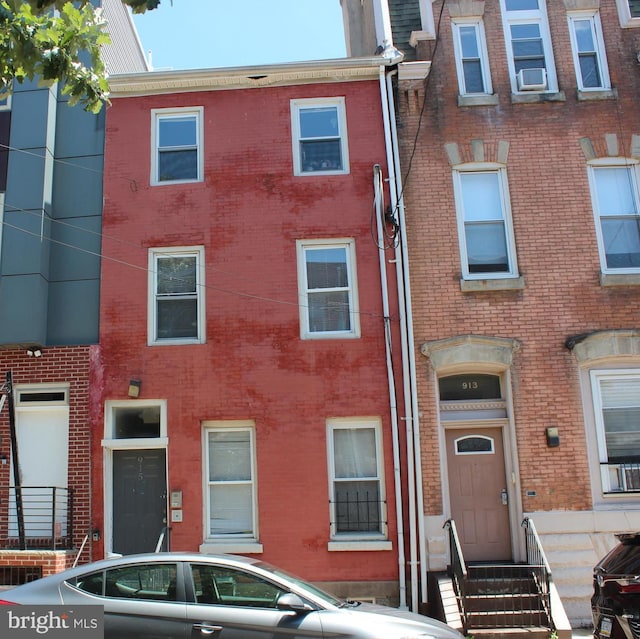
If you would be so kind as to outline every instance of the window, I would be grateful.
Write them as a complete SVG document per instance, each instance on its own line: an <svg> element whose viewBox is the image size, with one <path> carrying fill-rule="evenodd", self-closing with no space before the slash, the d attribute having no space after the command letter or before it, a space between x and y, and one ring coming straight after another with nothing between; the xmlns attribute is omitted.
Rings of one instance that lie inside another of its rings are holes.
<svg viewBox="0 0 640 639"><path fill-rule="evenodd" d="M382 459L380 437L380 427L378 423L366 421L332 420L328 426L331 534L333 538L344 536L350 536L358 538L377 538L386 537L387 530L386 513L386 506L382 476Z"/></svg>
<svg viewBox="0 0 640 639"><path fill-rule="evenodd" d="M640 0L616 0L619 16L621 27L640 27Z"/></svg>
<svg viewBox="0 0 640 639"><path fill-rule="evenodd" d="M144 564L121 567L80 576L72 579L68 582L78 589L89 593L108 597L140 600L177 601L177 564L153 564Z"/></svg>
<svg viewBox="0 0 640 639"><path fill-rule="evenodd" d="M592 197L601 262L603 273L619 272L637 272L640 268L640 212L638 186L638 163L621 164L626 160L618 160L618 164L605 163L590 166L589 174L591 179Z"/></svg>
<svg viewBox="0 0 640 639"><path fill-rule="evenodd" d="M276 608L279 596L288 591L256 575L224 566L216 566L209 564L192 564L191 568L196 600L200 604L217 604L227 606L236 606L256 608Z"/></svg>
<svg viewBox="0 0 640 639"><path fill-rule="evenodd" d="M2 97L0 97L0 111L10 110L11 108L11 93L8 94Z"/></svg>
<svg viewBox="0 0 640 639"><path fill-rule="evenodd" d="M457 170L453 172L455 198L458 215L458 223L463 279L476 279L517 277L518 273L515 254L515 249L506 179L506 173L503 168L492 168L487 170Z"/></svg>
<svg viewBox="0 0 640 639"><path fill-rule="evenodd" d="M254 430L252 423L235 424L223 423L209 424L204 433L204 456L206 467L206 538L211 539L222 539L233 540L244 539L248 541L255 540L257 536L256 507L256 484Z"/></svg>
<svg viewBox="0 0 640 639"><path fill-rule="evenodd" d="M600 464L604 493L640 491L640 369L636 370L591 371L591 378Z"/></svg>
<svg viewBox="0 0 640 639"><path fill-rule="evenodd" d="M171 183L203 181L202 160L202 133L201 129L203 108L170 110L164 109L152 110L152 172L151 181L152 185Z"/></svg>
<svg viewBox="0 0 640 639"><path fill-rule="evenodd" d="M331 99L316 99L294 100L291 103L293 155L294 163L294 175L326 174L344 174L349 172L348 152L344 98L335 98Z"/></svg>
<svg viewBox="0 0 640 639"><path fill-rule="evenodd" d="M355 248L353 240L338 240L334 242L316 241L297 242L298 259L301 332L302 339L358 337L360 332L358 315L355 268Z"/></svg>
<svg viewBox="0 0 640 639"><path fill-rule="evenodd" d="M549 30L547 21L545 0L501 0L505 41L507 45L507 54L513 92L546 91L554 92L558 90Z"/></svg>
<svg viewBox="0 0 640 639"><path fill-rule="evenodd" d="M610 88L610 83L603 40L599 13L582 14L570 14L568 19L577 80L579 90L598 90Z"/></svg>
<svg viewBox="0 0 640 639"><path fill-rule="evenodd" d="M479 18L466 22L452 22L459 89L461 95L472 94L491 94L492 90L483 23Z"/></svg>
<svg viewBox="0 0 640 639"><path fill-rule="evenodd" d="M168 344L201 343L205 342L204 300L204 251L203 247L184 248L163 248L151 249L149 253L149 283L150 291L149 314L149 344Z"/></svg>

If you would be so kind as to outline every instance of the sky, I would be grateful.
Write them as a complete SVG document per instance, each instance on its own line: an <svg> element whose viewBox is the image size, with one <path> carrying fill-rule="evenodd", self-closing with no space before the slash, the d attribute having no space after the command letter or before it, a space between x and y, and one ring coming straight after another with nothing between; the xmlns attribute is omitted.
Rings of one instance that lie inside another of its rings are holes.
<svg viewBox="0 0 640 639"><path fill-rule="evenodd" d="M340 58L346 55L340 0L162 0L159 8L133 17L144 50L151 53L152 66L156 70L234 67Z"/></svg>

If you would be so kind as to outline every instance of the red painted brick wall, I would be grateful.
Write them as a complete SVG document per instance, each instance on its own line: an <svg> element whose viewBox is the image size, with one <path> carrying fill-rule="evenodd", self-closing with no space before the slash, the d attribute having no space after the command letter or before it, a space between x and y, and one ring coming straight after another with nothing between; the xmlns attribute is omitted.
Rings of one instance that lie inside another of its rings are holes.
<svg viewBox="0 0 640 639"><path fill-rule="evenodd" d="M203 420L256 420L260 542L264 545L263 558L316 580L397 580L396 530L391 439L378 253L372 233L373 165L386 163L378 82L365 82L190 93L114 100L107 114L100 374L104 385L103 399L126 399L128 379L142 380L142 399L168 399L168 456L169 490L183 490L184 522L172 524L172 549L196 550L203 539L201 424ZM374 416L382 417L389 530L394 552L328 552L329 520L326 432L327 417ZM361 339L301 341L299 334L296 239L355 237L361 329ZM147 346L147 263L149 247L205 245L207 344L181 346ZM290 99L345 96L351 169L348 175L293 178ZM205 183L150 187L151 108L204 106ZM102 508L102 421L94 423L94 502Z"/></svg>
<svg viewBox="0 0 640 639"><path fill-rule="evenodd" d="M399 124L405 167L416 145L410 176L405 181L420 403L422 414L423 474L427 513L442 513L440 466L433 375L427 359L418 352L422 342L467 334L516 338L522 347L514 357L512 386L524 511L591 509L584 424L577 363L564 344L567 337L589 331L638 327L640 291L637 287L602 287L599 283L600 267L585 159L578 140L589 136L601 156L605 156L604 134L616 134L622 155L630 154L631 136L640 134L638 111L640 83L636 51L640 49L640 29L620 29L615 2L599 3L612 84L619 98L578 102L564 2L547 0L552 41L560 89L565 92L566 101L535 104L512 104L499 0L486 0L484 18L494 92L500 96L498 106L460 107L448 9L444 7L439 43L426 86L426 109L419 112L425 96L424 85L403 86L399 94ZM498 141L510 143L507 169L519 269L527 284L522 291L463 293L460 288L461 271L451 169L444 144L457 142L466 162L471 160L471 140L483 140L487 159L495 159ZM558 426L562 445L556 449L545 446L545 427ZM437 20L441 2L433 3ZM429 60L431 44L422 52ZM535 498L525 495L530 490L537 491Z"/></svg>

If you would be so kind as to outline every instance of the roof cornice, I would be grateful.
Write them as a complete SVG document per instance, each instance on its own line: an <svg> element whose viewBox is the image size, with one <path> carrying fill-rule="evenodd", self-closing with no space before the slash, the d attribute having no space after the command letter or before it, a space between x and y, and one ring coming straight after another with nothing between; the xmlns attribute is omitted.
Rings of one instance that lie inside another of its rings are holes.
<svg viewBox="0 0 640 639"><path fill-rule="evenodd" d="M328 82L334 82L375 79L379 77L380 68L396 64L398 60L383 56L350 58L269 65L187 70L156 71L113 75L109 77L110 99L126 97L201 91L254 88Z"/></svg>

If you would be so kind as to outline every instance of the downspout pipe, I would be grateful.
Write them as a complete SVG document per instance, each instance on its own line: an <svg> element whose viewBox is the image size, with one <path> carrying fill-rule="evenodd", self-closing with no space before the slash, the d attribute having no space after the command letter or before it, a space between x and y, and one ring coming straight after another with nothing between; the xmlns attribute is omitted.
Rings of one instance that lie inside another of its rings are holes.
<svg viewBox="0 0 640 639"><path fill-rule="evenodd" d="M384 209L384 191L382 171L380 165L376 164L373 168L374 180L374 209L376 221L379 261L382 293L385 339L386 362L390 404L390 415L391 419L394 478L398 547L399 579L399 606L402 610L407 608L406 597L406 577L404 568L405 562L404 539L404 527L401 474L400 469L400 453L397 399L391 347L392 336L391 331L386 256L383 227Z"/></svg>
<svg viewBox="0 0 640 639"><path fill-rule="evenodd" d="M420 588L422 604L427 602L427 575L426 542L424 524L424 500L422 482L422 471L417 384L410 278L405 213L397 134L392 82L393 76L397 74L397 69L387 73L384 82L385 107L389 121L388 137L386 136L393 208L397 213L397 221L400 227L400 241L396 249L398 292L400 302L403 373L406 428L407 440L407 473L409 500L410 567L412 588L411 593L411 610L418 612L418 563L420 567Z"/></svg>

